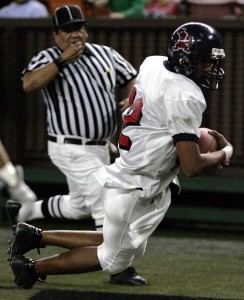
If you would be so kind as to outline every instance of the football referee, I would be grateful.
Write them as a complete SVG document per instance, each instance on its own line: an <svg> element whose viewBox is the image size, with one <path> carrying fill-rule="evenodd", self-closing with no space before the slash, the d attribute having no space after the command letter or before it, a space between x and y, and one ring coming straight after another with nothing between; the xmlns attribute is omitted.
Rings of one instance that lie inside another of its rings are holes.
<svg viewBox="0 0 244 300"><path fill-rule="evenodd" d="M137 72L119 53L112 48L87 42L88 34L85 19L79 7L74 5L67 5L57 8L54 13L53 20L54 27L53 36L56 45L40 52L32 58L22 74L23 87L26 92L41 90L47 109L48 154L52 162L66 177L69 190L69 194L52 196L46 200L40 200L30 204L19 204L9 200L6 206L12 223L27 221L44 218L53 218L79 220L91 216L94 220L97 231L102 229L104 215L103 208L100 198L100 186L92 174L105 164L110 164L109 139L115 134L117 127L116 113L117 105L115 97L115 87L126 87L129 93L132 88ZM110 276L110 283L130 285L148 285L147 280L136 273L135 268L131 267L121 273ZM121 112L128 108L128 98L119 103Z"/></svg>

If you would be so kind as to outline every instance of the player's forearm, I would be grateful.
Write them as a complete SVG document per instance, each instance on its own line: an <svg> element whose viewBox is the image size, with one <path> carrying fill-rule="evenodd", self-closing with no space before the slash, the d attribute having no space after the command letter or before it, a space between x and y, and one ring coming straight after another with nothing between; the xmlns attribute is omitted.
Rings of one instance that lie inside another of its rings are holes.
<svg viewBox="0 0 244 300"><path fill-rule="evenodd" d="M203 154L200 155L198 160L194 158L193 158L186 164L182 162L181 163L181 169L184 174L189 177L191 177L199 175L211 170L215 170L217 167L227 165L226 162L226 156L224 152L225 151L220 150L215 152Z"/></svg>
<svg viewBox="0 0 244 300"><path fill-rule="evenodd" d="M219 166L224 166L228 165L228 160L230 156L228 157L223 149L225 146L224 144L222 150L207 153L203 154L200 153L199 148L197 143L189 141L181 141L176 143L176 147L178 156L179 157L180 165L182 171L186 176L191 177L198 175L210 170L215 169ZM226 146L229 145L226 140ZM228 146L231 147L233 146Z"/></svg>
<svg viewBox="0 0 244 300"><path fill-rule="evenodd" d="M42 68L26 73L23 79L23 89L27 92L31 92L39 90L44 87L51 81L54 79L54 78L59 72L57 65L55 63L51 63L46 66Z"/></svg>

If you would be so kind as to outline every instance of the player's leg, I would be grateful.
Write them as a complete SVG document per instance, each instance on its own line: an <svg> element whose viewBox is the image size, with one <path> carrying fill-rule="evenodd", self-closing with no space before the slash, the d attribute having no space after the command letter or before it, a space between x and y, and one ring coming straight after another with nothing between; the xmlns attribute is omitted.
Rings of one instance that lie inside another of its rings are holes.
<svg viewBox="0 0 244 300"><path fill-rule="evenodd" d="M45 281L47 275L72 274L75 274L101 270L100 262L99 262L97 254L97 245L101 243L103 239L102 237L102 233L95 232L69 231L43 231L40 242L43 245L52 245L70 248L70 250L60 254L35 261L22 255L15 255L11 260L10 265L15 276L15 282L19 287L27 289L31 288L35 283L37 281Z"/></svg>
<svg viewBox="0 0 244 300"><path fill-rule="evenodd" d="M129 229L131 220L134 210L134 208L139 199L139 190L124 190L112 188L103 188L101 194L104 205L104 210L105 214L103 231L104 241L102 245L98 247L98 255L104 270L112 274L120 273L131 265L135 255L138 256L138 253L144 252L145 245L143 242L142 247L134 248L131 242L131 239L129 235Z"/></svg>
<svg viewBox="0 0 244 300"><path fill-rule="evenodd" d="M80 246L97 246L101 244L103 240L103 236L101 232L91 231L69 231L65 230L63 231L59 230L51 231L44 231L39 228L26 223L22 223L20 222L15 225L12 232L13 238L9 242L10 246L8 250L9 255L8 260L11 261L15 255L23 255L33 249L37 249L39 251L40 248L44 248L49 245L62 247L64 248L71 249Z"/></svg>
<svg viewBox="0 0 244 300"><path fill-rule="evenodd" d="M82 273L101 269L99 261L97 257L97 246L101 244L103 240L102 232L90 231L43 231L42 236L42 243L46 245L50 245L57 246L70 249L70 251L51 257L43 259L36 261L35 266L35 270L38 276L58 274L65 274Z"/></svg>
<svg viewBox="0 0 244 300"><path fill-rule="evenodd" d="M66 252L50 257L42 259L36 261L34 265L34 269L37 277L43 277L49 275L74 274L77 274L95 271L101 270L100 263L97 256L97 247L76 247Z"/></svg>
<svg viewBox="0 0 244 300"><path fill-rule="evenodd" d="M47 231L42 231L42 236L41 243L45 245L62 247L63 248L72 249L78 247L96 246L100 245L103 241L103 236L102 232L92 231L86 231L64 230L57 230L53 231L49 230Z"/></svg>
<svg viewBox="0 0 244 300"><path fill-rule="evenodd" d="M88 272L103 269L113 274L124 270L132 263L133 259L141 257L144 253L146 247L147 239L156 227L161 221L170 203L170 191L168 187L165 192L152 199L146 199L140 198L140 194L138 190L131 191L127 190L105 189L104 198L105 217L104 224L104 243L97 248L94 244L101 242L102 235L98 232L88 232L88 233L76 231L72 232L68 231L44 231L42 234L41 242L45 244L66 247L71 247L70 251L55 256L35 261L20 255L14 256L10 264L13 271L16 277L15 281L18 286L25 288L31 288L39 278L45 278L46 275L63 274L71 274Z"/></svg>
<svg viewBox="0 0 244 300"><path fill-rule="evenodd" d="M170 204L171 198L171 193L169 188L152 198L140 197L140 191L136 190L120 190L112 188L104 188L102 191L102 196L104 199L104 209L105 213L104 226L104 243L98 247L98 254L103 270L107 271L113 274L122 270L130 266L133 260L137 259L143 255L146 248L147 240L162 220Z"/></svg>
<svg viewBox="0 0 244 300"><path fill-rule="evenodd" d="M2 180L6 186L11 198L12 199L23 202L33 202L37 199L35 194L19 175L15 167L10 160L10 158L3 144L0 139L0 180Z"/></svg>

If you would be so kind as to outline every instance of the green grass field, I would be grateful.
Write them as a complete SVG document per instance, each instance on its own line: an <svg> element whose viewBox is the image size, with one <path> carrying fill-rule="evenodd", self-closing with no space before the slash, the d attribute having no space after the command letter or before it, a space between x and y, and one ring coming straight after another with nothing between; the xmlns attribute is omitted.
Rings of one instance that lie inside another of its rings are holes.
<svg viewBox="0 0 244 300"><path fill-rule="evenodd" d="M1 265L0 280L0 300L27 300L43 290L76 291L85 292L91 291L102 293L107 293L132 294L136 296L141 294L152 295L185 296L196 298L206 298L239 300L244 299L244 237L243 232L233 232L225 230L214 231L210 230L176 229L160 227L149 240L147 251L143 258L133 264L139 272L149 280L150 285L145 287L131 287L110 285L107 282L109 278L108 273L100 272L78 275L54 276L49 276L46 283L37 283L32 290L22 290L17 288L13 281L13 275L6 259L7 242L11 236L10 229L6 226L2 226L0 238L0 261ZM54 247L42 249L40 257L34 250L28 253L28 256L35 258L43 257L57 253L64 250ZM44 227L47 229L56 229L54 224L45 223L39 225L37 221L36 225ZM69 226L64 226L73 229L74 223ZM61 298L72 300L68 295L67 298ZM55 299L49 297L44 299Z"/></svg>

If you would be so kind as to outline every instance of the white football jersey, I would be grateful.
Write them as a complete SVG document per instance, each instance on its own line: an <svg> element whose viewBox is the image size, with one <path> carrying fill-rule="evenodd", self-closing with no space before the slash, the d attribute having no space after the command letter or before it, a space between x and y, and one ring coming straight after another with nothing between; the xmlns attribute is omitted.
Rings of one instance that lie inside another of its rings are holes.
<svg viewBox="0 0 244 300"><path fill-rule="evenodd" d="M169 70L167 66L167 57L159 56L152 56L145 59L141 67L133 90L130 98L131 106L123 113L123 129L120 135L119 144L120 157L111 165L102 167L95 175L100 183L104 186L130 189L137 188L141 190L141 196L150 197L155 195L165 189L178 174L179 168L176 164L177 154L174 142L180 135L182 140L187 136L186 141L191 137L200 138L199 128L202 121L202 115L207 106L201 89L190 79L180 74L175 73Z"/></svg>

